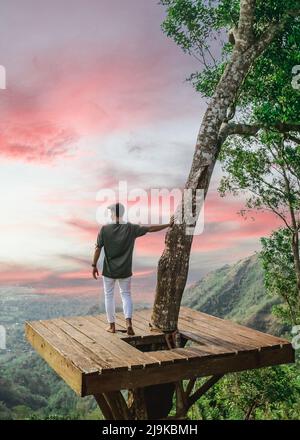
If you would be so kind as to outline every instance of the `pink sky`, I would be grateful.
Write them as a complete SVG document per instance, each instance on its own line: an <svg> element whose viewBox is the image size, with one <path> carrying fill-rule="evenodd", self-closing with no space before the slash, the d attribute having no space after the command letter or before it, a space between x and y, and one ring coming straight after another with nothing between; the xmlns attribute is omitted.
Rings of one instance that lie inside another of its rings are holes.
<svg viewBox="0 0 300 440"><path fill-rule="evenodd" d="M90 264L99 225L96 219L98 191L104 188L114 188L120 180L127 180L129 188L163 188L182 187L188 174L196 138L206 103L185 80L198 66L195 60L185 54L161 32L160 26L165 12L154 0L56 0L49 2L34 0L8 0L2 3L0 20L2 35L0 42L1 63L7 70L7 89L0 91L0 151L2 167L1 176L1 268L0 279L2 287L29 286L36 292L59 294L86 294L102 292L101 284L91 279ZM222 172L217 165L205 207L205 231L194 239L188 282L193 282L209 271L247 256L260 248L259 238L270 233L280 223L269 214L258 214L255 221L241 219L236 212L243 207L243 199L220 198L216 190ZM151 301L154 294L156 265L164 245L164 233L146 235L137 241L134 264L136 278L133 284L135 299Z"/></svg>

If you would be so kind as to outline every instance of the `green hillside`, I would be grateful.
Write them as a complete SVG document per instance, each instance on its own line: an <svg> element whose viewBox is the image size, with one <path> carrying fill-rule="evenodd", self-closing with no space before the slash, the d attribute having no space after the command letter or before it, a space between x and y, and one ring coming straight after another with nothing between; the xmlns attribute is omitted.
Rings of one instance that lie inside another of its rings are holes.
<svg viewBox="0 0 300 440"><path fill-rule="evenodd" d="M212 315L237 321L251 327L270 333L277 334L283 331L282 327L273 315L271 315L271 310L274 304L278 303L278 299L268 297L264 289L262 268L256 254L248 258L240 260L235 265L226 265L210 273L198 282L187 288L184 294L182 304Z"/></svg>

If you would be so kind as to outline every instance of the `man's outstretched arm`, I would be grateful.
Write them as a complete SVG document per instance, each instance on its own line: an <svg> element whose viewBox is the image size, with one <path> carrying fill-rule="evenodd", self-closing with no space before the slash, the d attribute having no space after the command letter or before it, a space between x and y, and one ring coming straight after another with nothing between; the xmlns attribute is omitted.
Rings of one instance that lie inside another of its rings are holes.
<svg viewBox="0 0 300 440"><path fill-rule="evenodd" d="M170 222L168 224L158 225L150 225L149 228L149 232L156 232L164 229L168 227L172 227L174 223L174 217L173 215L170 219Z"/></svg>
<svg viewBox="0 0 300 440"><path fill-rule="evenodd" d="M99 276L99 273L97 267L97 263L99 259L101 251L101 247L96 246L94 254L92 266L93 266L93 270L92 272L94 279L97 279L97 276Z"/></svg>

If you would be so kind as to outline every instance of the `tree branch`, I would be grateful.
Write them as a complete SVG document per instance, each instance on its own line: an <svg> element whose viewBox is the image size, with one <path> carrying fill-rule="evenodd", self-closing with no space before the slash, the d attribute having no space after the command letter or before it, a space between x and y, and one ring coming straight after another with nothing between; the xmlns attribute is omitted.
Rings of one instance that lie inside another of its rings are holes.
<svg viewBox="0 0 300 440"><path fill-rule="evenodd" d="M287 133L291 131L294 132L300 132L300 124L294 123L283 123L279 122L270 126L262 124L256 124L232 123L224 124L221 128L219 135L219 142L222 144L228 136L232 135L251 136L255 136L259 130L264 129L273 129L281 133Z"/></svg>
<svg viewBox="0 0 300 440"><path fill-rule="evenodd" d="M254 39L253 24L254 22L255 0L240 0L240 13L238 27L236 35L232 34L234 38L236 47L240 47L242 50L248 48L252 43Z"/></svg>

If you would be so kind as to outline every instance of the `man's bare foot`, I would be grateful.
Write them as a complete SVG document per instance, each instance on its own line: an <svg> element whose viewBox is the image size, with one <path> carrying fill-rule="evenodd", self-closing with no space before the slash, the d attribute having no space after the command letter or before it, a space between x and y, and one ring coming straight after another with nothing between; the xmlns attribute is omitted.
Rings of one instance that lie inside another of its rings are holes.
<svg viewBox="0 0 300 440"><path fill-rule="evenodd" d="M132 322L130 318L127 318L126 320L127 334L130 335L135 335L132 325Z"/></svg>
<svg viewBox="0 0 300 440"><path fill-rule="evenodd" d="M127 329L127 334L130 335L135 335L134 331L132 326L128 326Z"/></svg>
<svg viewBox="0 0 300 440"><path fill-rule="evenodd" d="M106 331L113 333L117 332L116 331L115 327L115 323L110 323L110 324L106 329Z"/></svg>

